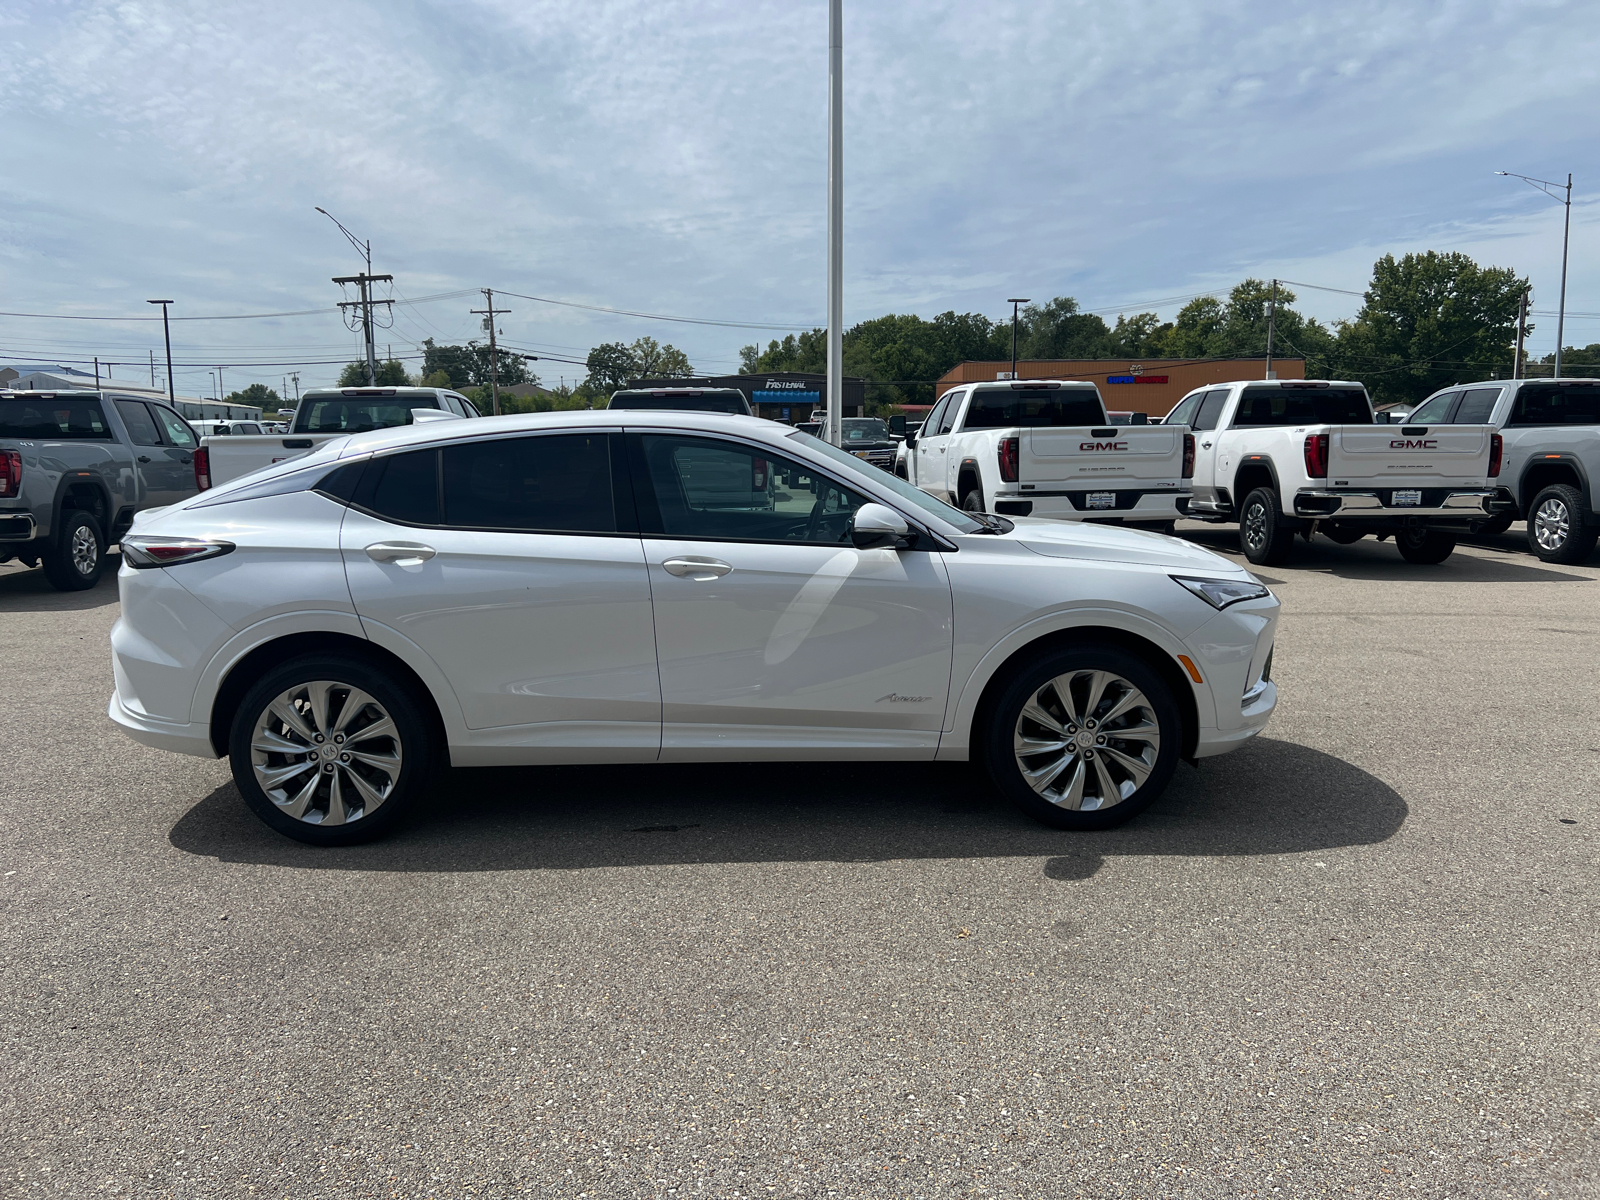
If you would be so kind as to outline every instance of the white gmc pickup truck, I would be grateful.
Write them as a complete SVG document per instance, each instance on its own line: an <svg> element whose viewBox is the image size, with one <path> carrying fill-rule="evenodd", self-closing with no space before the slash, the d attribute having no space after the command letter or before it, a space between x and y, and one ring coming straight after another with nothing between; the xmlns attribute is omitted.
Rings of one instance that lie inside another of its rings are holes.
<svg viewBox="0 0 1600 1200"><path fill-rule="evenodd" d="M1280 564L1289 557L1297 531L1309 539L1317 531L1344 545L1370 534L1395 537L1398 550L1409 563L1439 564L1452 553L1458 536L1483 529L1496 513L1492 483L1500 468L1501 438L1490 425L1377 425L1363 384L1343 381L1285 380L1218 383L1191 392L1174 407L1164 422L1190 426L1197 441L1190 515L1205 521L1239 521L1241 550L1253 564Z"/></svg>
<svg viewBox="0 0 1600 1200"><path fill-rule="evenodd" d="M414 387L363 387L309 391L303 395L288 434L205 436L194 458L195 480L202 491L277 462L300 457L320 443L347 434L411 424L417 411L436 413L438 417L476 417L480 415L469 399L447 389Z"/></svg>
<svg viewBox="0 0 1600 1200"><path fill-rule="evenodd" d="M1186 510L1194 442L1188 430L1171 425L1111 425L1095 384L1044 380L972 384L954 388L941 397L918 432L906 437L905 476L914 485L969 512L1148 525L1168 529Z"/></svg>

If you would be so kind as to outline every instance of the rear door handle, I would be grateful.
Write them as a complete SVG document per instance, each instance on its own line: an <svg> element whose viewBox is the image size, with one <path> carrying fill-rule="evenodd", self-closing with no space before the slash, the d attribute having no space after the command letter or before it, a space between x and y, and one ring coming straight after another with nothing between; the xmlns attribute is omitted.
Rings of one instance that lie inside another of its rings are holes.
<svg viewBox="0 0 1600 1200"><path fill-rule="evenodd" d="M1209 441L1206 441L1201 443L1202 448L1210 448L1213 443Z"/></svg>
<svg viewBox="0 0 1600 1200"><path fill-rule="evenodd" d="M137 459L138 463L147 464L152 460L148 456L140 455Z"/></svg>
<svg viewBox="0 0 1600 1200"><path fill-rule="evenodd" d="M401 565L417 565L435 556L436 552L434 548L418 543L392 542L381 542L367 546L364 551L373 560L379 562L391 562Z"/></svg>
<svg viewBox="0 0 1600 1200"><path fill-rule="evenodd" d="M180 462L186 466L192 463L192 455L187 453L182 455Z"/></svg>
<svg viewBox="0 0 1600 1200"><path fill-rule="evenodd" d="M733 569L731 565L720 560L697 556L685 556L667 559L661 564L668 573L678 577L687 577L702 581L716 578L726 575Z"/></svg>

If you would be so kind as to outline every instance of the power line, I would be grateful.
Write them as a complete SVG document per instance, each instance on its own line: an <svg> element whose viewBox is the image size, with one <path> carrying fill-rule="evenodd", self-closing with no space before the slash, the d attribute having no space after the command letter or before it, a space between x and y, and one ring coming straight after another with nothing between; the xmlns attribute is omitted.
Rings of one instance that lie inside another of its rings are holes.
<svg viewBox="0 0 1600 1200"><path fill-rule="evenodd" d="M763 329L789 331L799 330L804 331L819 327L818 323L777 323L745 322L687 317L658 314L560 300L516 293L500 288L501 294L542 303L616 315L678 323L745 329Z"/></svg>

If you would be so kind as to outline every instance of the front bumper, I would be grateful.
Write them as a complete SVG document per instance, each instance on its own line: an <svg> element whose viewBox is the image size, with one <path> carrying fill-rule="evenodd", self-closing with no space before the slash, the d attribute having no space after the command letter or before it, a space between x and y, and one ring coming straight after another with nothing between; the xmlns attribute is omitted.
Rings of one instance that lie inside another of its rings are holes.
<svg viewBox="0 0 1600 1200"><path fill-rule="evenodd" d="M891 474L895 471L896 448L872 449L857 451L847 451L854 456Z"/></svg>

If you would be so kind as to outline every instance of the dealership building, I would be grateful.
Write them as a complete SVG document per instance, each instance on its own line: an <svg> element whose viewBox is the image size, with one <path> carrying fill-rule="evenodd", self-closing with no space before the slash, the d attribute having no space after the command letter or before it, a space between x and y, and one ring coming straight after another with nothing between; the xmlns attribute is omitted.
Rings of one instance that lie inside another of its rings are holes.
<svg viewBox="0 0 1600 1200"><path fill-rule="evenodd" d="M734 388L744 394L756 415L789 424L807 421L812 411L824 408L827 375L793 372L775 372L716 377L668 378L650 378L627 381L629 389L700 388ZM843 381L843 416L865 416L865 383L860 377L846 377Z"/></svg>
<svg viewBox="0 0 1600 1200"><path fill-rule="evenodd" d="M1108 412L1142 413L1148 416L1163 416L1188 392L1208 384L1266 378L1266 361L1261 358L1225 359L1066 360L1018 361L1017 379L1085 380L1096 383ZM962 362L947 372L935 384L935 399L951 388L964 383L1011 379L1011 364L1008 360L997 362ZM1273 358L1272 365L1276 379L1305 379L1305 360L1298 358Z"/></svg>

